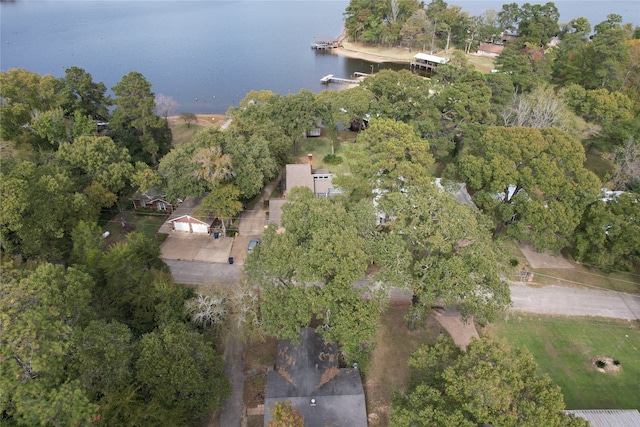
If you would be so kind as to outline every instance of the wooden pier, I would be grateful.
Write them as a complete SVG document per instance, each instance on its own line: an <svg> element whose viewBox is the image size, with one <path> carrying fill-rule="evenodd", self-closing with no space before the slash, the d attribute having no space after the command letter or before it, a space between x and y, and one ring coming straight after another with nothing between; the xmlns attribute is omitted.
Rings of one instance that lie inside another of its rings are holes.
<svg viewBox="0 0 640 427"><path fill-rule="evenodd" d="M332 73L321 78L321 83L326 84L333 83L354 84L358 84L362 81L360 80L348 79L335 77Z"/></svg>

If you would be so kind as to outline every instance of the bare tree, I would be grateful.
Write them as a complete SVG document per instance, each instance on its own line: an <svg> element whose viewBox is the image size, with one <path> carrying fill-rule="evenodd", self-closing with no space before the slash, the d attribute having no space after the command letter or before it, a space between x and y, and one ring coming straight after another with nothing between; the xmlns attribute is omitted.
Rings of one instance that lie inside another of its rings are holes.
<svg viewBox="0 0 640 427"><path fill-rule="evenodd" d="M633 190L637 191L640 186L640 142L636 141L633 137L629 137L624 145L616 149L612 154L613 159L615 166L611 180L616 190Z"/></svg>
<svg viewBox="0 0 640 427"><path fill-rule="evenodd" d="M155 98L155 110L156 114L163 117L167 120L170 112L178 107L179 104L171 97L163 94L157 94Z"/></svg>
<svg viewBox="0 0 640 427"><path fill-rule="evenodd" d="M559 96L549 87L541 87L528 94L522 94L514 92L511 103L505 107L501 113L504 125L509 127L518 126L537 128L554 127L567 130L569 126L567 120L570 113L563 98Z"/></svg>
<svg viewBox="0 0 640 427"><path fill-rule="evenodd" d="M234 337L251 340L264 338L264 330L260 313L260 292L245 279L241 279L240 282L227 278L218 278L214 283L201 286L196 296L185 303L185 312L191 322L199 326L210 328L216 327L224 340Z"/></svg>
<svg viewBox="0 0 640 427"><path fill-rule="evenodd" d="M389 15L388 16L388 20L390 24L392 24L396 22L398 18L399 12L399 1L397 0L390 0L390 4L391 10Z"/></svg>

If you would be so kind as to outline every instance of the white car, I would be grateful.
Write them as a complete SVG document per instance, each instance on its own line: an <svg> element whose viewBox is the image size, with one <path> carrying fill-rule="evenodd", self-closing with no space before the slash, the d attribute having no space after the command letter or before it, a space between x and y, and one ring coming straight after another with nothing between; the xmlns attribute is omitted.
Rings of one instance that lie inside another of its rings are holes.
<svg viewBox="0 0 640 427"><path fill-rule="evenodd" d="M260 240L258 239L253 239L249 241L248 246L248 252L251 252L255 247L256 246L260 243Z"/></svg>

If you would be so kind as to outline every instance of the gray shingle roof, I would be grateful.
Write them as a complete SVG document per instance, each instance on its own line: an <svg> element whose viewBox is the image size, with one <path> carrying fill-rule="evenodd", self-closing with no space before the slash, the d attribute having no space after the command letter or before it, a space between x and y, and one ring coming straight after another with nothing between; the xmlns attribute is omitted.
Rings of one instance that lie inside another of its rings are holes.
<svg viewBox="0 0 640 427"><path fill-rule="evenodd" d="M359 427L367 427L366 407L360 372L356 369L338 368L336 344L323 341L322 337L311 328L305 328L300 331L300 344L295 344L288 340L280 341L278 345L275 370L268 373L265 397L265 427L271 419L270 409L279 401L291 401L293 407L299 410L304 418L305 426L310 427L340 426ZM315 406L311 405L311 398L315 399Z"/></svg>

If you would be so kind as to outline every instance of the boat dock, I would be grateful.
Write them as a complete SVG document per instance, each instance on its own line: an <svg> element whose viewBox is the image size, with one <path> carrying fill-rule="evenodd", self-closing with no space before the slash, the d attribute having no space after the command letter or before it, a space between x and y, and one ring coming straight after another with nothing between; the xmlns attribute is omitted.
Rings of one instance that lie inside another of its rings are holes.
<svg viewBox="0 0 640 427"><path fill-rule="evenodd" d="M348 79L335 77L332 73L321 78L321 83L325 84L334 83L354 84L358 84L362 81L360 80Z"/></svg>

